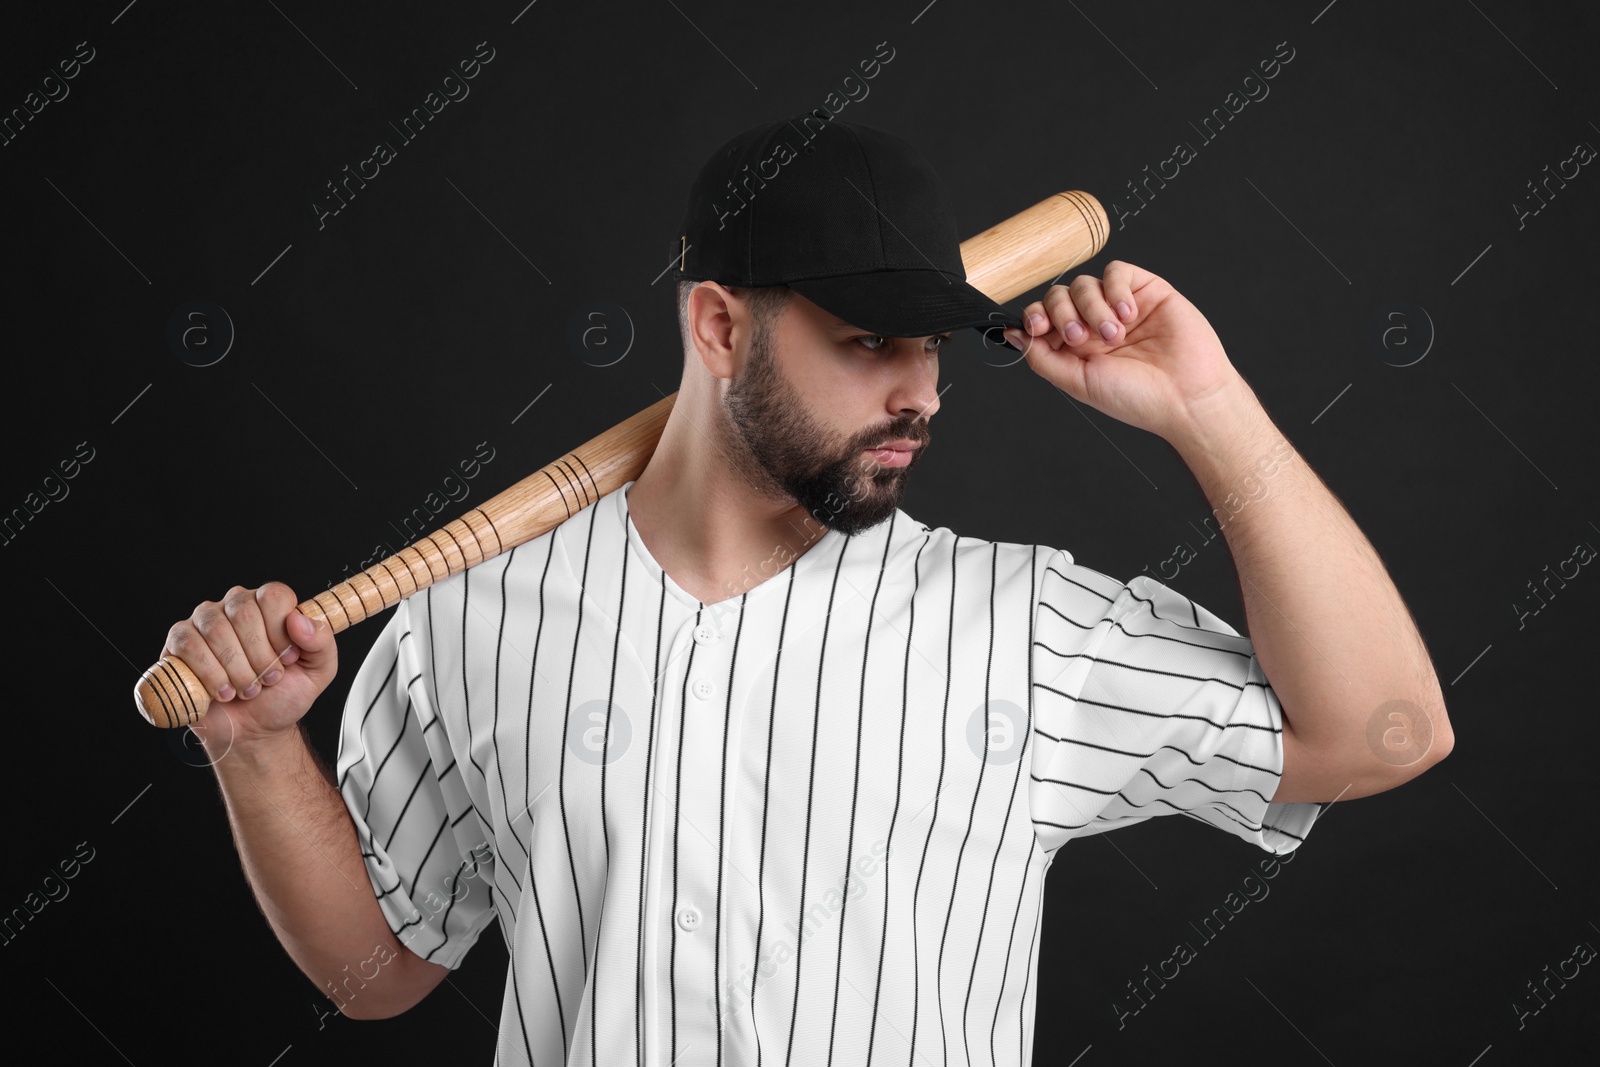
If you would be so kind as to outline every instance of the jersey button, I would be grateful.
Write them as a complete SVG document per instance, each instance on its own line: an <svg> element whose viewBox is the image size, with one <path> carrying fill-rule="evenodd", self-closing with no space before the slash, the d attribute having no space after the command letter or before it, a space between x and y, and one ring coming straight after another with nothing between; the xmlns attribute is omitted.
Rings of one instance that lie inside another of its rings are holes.
<svg viewBox="0 0 1600 1067"><path fill-rule="evenodd" d="M717 631L709 624L705 623L701 623L694 628L693 635L694 639L698 644L705 645L710 643L718 637Z"/></svg>
<svg viewBox="0 0 1600 1067"><path fill-rule="evenodd" d="M701 917L699 912L694 906L687 906L679 910L677 917L678 926L687 932L692 932L699 928Z"/></svg>
<svg viewBox="0 0 1600 1067"><path fill-rule="evenodd" d="M695 681L692 686L692 690L697 697L703 700L708 700L715 694L715 685L710 679L702 678Z"/></svg>

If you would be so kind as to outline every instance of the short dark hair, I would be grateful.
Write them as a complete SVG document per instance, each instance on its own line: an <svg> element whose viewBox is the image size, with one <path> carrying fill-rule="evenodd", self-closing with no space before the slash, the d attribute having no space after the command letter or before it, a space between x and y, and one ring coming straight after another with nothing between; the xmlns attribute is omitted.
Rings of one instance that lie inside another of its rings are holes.
<svg viewBox="0 0 1600 1067"><path fill-rule="evenodd" d="M748 303L758 324L764 323L786 307L794 291L787 286L747 287L724 285L727 290ZM686 353L689 347L687 326L688 304L690 294L699 281L686 279L677 282L678 318L680 336Z"/></svg>

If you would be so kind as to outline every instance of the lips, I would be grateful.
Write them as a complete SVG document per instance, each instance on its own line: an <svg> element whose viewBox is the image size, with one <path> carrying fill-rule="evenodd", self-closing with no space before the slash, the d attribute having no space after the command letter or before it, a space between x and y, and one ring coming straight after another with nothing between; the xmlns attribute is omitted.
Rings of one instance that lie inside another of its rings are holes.
<svg viewBox="0 0 1600 1067"><path fill-rule="evenodd" d="M873 448L865 450L870 458L870 461L886 468L906 468L914 461L916 454L916 449Z"/></svg>

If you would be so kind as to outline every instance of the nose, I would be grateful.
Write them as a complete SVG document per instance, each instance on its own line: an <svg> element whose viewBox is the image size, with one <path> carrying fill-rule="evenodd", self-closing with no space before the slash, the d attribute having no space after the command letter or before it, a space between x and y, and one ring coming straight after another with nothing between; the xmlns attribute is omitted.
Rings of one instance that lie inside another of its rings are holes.
<svg viewBox="0 0 1600 1067"><path fill-rule="evenodd" d="M904 362L904 370L897 380L896 389L889 406L891 413L896 417L906 414L925 421L937 412L940 403L937 386L938 372L938 355L914 349Z"/></svg>

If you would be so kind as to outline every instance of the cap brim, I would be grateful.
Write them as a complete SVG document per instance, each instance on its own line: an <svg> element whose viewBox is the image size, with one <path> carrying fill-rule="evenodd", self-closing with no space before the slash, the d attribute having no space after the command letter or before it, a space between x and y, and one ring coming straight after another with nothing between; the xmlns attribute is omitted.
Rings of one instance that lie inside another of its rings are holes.
<svg viewBox="0 0 1600 1067"><path fill-rule="evenodd" d="M785 282L788 287L850 325L888 337L921 337L965 327L977 329L988 339L1002 344L998 331L1006 326L1022 330L1021 317L973 287L970 283L938 270L901 269Z"/></svg>

